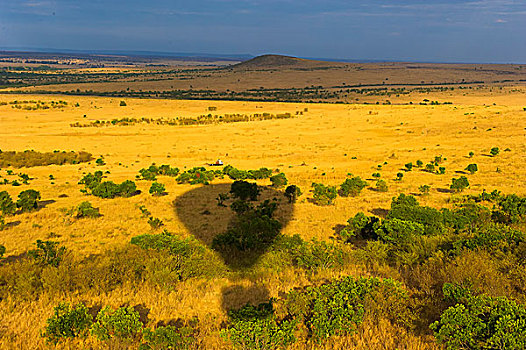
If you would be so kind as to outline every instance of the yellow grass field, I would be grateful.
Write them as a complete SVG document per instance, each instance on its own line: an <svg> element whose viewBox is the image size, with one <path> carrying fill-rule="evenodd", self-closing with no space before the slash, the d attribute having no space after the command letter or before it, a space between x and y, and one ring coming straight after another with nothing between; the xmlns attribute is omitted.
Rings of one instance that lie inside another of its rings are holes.
<svg viewBox="0 0 526 350"><path fill-rule="evenodd" d="M526 194L526 92L508 89L500 94L487 90L468 96L426 96L429 100L454 101L452 105L393 105L321 104L125 99L127 106L119 106L121 99L97 97L29 95L0 95L0 103L18 100L67 101L68 105L62 109L33 110L13 109L10 104L0 106L0 150L5 151L34 149L43 152L58 150L91 152L95 158L103 155L106 166L97 166L94 162L69 165L13 169L14 173L26 173L32 178L26 186L0 185L0 191L7 190L14 199L20 191L31 188L39 191L46 206L35 212L6 217L7 227L0 232L0 244L7 248L6 257L13 257L30 250L37 239L57 241L79 256L97 254L128 243L133 236L153 232L138 208L141 204L164 222L167 230L185 237L192 235L190 227L199 226L202 219L209 239L226 227L230 218L217 212L214 196L197 203L196 213L189 223L180 218L173 202L198 186L177 184L173 177L160 176L157 180L166 186L167 196L153 197L148 192L150 181L135 181L142 194L128 198L103 199L81 193L78 182L84 174L98 170L109 171L106 179L117 182L134 179L140 169L154 163L175 166L181 169L204 165L219 159L240 169L272 168L285 172L290 184L298 185L304 193L294 206L292 216L282 232L286 235L298 234L305 239L332 240L335 227L361 211L369 215L389 209L391 198L401 193L417 195L420 185L431 185L430 195L418 197L421 204L439 208L451 206L452 194L447 191L453 177L467 176L471 185L464 193L475 194L496 189L506 193ZM183 282L170 292L150 287L134 290L123 286L106 295L89 294L75 295L46 294L40 299L21 303L10 299L0 300L0 346L5 349L30 349L47 347L39 333L56 304L62 299L119 306L126 303L147 305L151 322L173 318L197 316L211 331L205 336L206 348L221 348L222 344L214 329L226 316L221 304L221 292L237 283L249 285L254 282L264 284L271 296L339 273L360 275L365 273L358 265L341 272L328 272L312 278L293 269L262 278L234 282L227 279ZM162 118L193 117L208 113L209 106L218 107L214 114L243 113L304 113L289 119L192 126L176 126L145 124L76 128L69 124L120 118ZM384 349L389 348L412 349L435 348L426 336L400 335L397 345L389 334L403 332L381 322L346 339L332 341L326 348ZM338 197L332 206L317 206L311 202L311 182L340 185L349 173L362 177L373 187L376 181L370 175L379 171L390 188L385 194L366 187L358 197ZM396 177L406 163L421 160L425 163L440 155L445 157L446 174L442 175L428 173L416 168L397 182ZM63 212L87 200L104 215L96 220L71 218ZM477 163L479 171L472 175L462 173L469 163ZM213 181L210 190L219 193L220 184L230 184L230 179ZM264 300L268 295L253 293L242 300ZM90 339L82 348L98 348L102 345ZM18 178L0 168L0 175L10 180ZM499 146L501 153L491 158L489 150ZM199 214L206 210L212 211L212 219ZM72 342L67 345L74 349L81 344ZM258 184L269 185L268 179Z"/></svg>

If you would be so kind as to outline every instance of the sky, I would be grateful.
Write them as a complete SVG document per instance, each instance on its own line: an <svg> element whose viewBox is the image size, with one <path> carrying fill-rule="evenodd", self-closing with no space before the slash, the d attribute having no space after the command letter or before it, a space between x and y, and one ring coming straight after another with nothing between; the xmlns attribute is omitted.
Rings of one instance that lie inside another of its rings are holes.
<svg viewBox="0 0 526 350"><path fill-rule="evenodd" d="M42 48L91 50L178 52L258 55L268 53L283 54L301 57L433 62L526 63L526 0L318 0L106 0L0 0L0 48Z"/></svg>

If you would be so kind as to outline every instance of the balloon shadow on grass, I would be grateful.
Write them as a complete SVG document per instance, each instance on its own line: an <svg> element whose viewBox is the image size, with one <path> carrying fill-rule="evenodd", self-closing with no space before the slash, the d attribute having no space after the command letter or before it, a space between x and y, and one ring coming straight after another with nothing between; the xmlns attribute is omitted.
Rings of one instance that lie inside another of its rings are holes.
<svg viewBox="0 0 526 350"><path fill-rule="evenodd" d="M178 217L192 235L204 244L219 253L225 263L231 270L240 272L247 271L255 265L272 247L275 240L261 242L253 249L242 251L233 247L223 246L219 247L213 244L214 238L223 234L229 230L235 228L239 221L238 215L229 207L235 200L230 193L231 184L214 184L197 187L176 198L173 203ZM256 303L268 301L269 292L266 287L259 285L235 285L223 289L222 306L226 310L239 307L247 303ZM272 219L277 220L281 227L279 231L283 230L292 218L294 209L292 203L285 197L283 192L269 186L258 186L260 193L256 201L248 201L254 208L267 201L277 202L277 208L272 215ZM230 198L221 202L218 198L220 194L228 194Z"/></svg>

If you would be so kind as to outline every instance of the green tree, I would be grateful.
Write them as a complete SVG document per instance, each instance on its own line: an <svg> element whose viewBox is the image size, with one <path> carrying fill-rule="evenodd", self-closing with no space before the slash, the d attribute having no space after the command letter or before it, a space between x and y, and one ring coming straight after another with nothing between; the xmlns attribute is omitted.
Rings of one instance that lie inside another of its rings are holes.
<svg viewBox="0 0 526 350"><path fill-rule="evenodd" d="M153 182L149 190L149 193L155 196L159 196L163 194L165 190L165 185L157 182Z"/></svg>
<svg viewBox="0 0 526 350"><path fill-rule="evenodd" d="M462 192L462 191L470 186L468 179L464 176L459 177L461 178L453 178L450 187L450 189L455 191L456 192Z"/></svg>
<svg viewBox="0 0 526 350"><path fill-rule="evenodd" d="M352 177L347 179L341 184L340 188L340 192L341 196L347 197L350 196L358 196L363 189L367 186L367 182L363 181L360 177L356 176L358 177Z"/></svg>
<svg viewBox="0 0 526 350"><path fill-rule="evenodd" d="M280 173L269 178L271 182L273 187L282 187L287 185L288 181L284 173Z"/></svg>
<svg viewBox="0 0 526 350"><path fill-rule="evenodd" d="M376 183L376 187L377 191L382 192L386 192L388 191L388 187L386 181L379 179Z"/></svg>
<svg viewBox="0 0 526 350"><path fill-rule="evenodd" d="M35 244L37 249L29 250L27 255L32 258L39 264L45 266L51 266L58 267L64 256L66 249L65 247L59 247L59 242L37 240Z"/></svg>
<svg viewBox="0 0 526 350"><path fill-rule="evenodd" d="M413 167L413 163L411 162L408 163L407 164L406 162L405 167L407 171L411 171Z"/></svg>
<svg viewBox="0 0 526 350"><path fill-rule="evenodd" d="M16 209L16 206L11 197L7 191L1 191L0 194L0 213L4 215L8 215L14 213Z"/></svg>
<svg viewBox="0 0 526 350"><path fill-rule="evenodd" d="M114 310L108 306L100 311L96 317L96 321L92 326L91 333L100 340L107 340L114 337L122 339L132 339L138 336L138 334L142 331L143 325L140 320L140 314L131 307L122 307Z"/></svg>
<svg viewBox="0 0 526 350"><path fill-rule="evenodd" d="M47 320L47 324L43 333L42 337L46 338L48 342L56 344L63 338L70 338L86 336L92 323L92 317L89 313L87 307L82 303L77 304L72 307L67 303L61 303L55 307L53 315Z"/></svg>
<svg viewBox="0 0 526 350"><path fill-rule="evenodd" d="M336 186L327 186L323 184L319 183L312 183L313 191L313 196L314 200L317 205L332 205L333 201L337 196Z"/></svg>
<svg viewBox="0 0 526 350"><path fill-rule="evenodd" d="M472 174L476 173L478 171L478 167L477 164L469 164L466 168L465 170L469 171Z"/></svg>
<svg viewBox="0 0 526 350"><path fill-rule="evenodd" d="M38 206L38 202L41 198L41 196L39 192L35 190L31 189L29 189L19 193L18 197L17 206L22 212L27 212L35 210Z"/></svg>
<svg viewBox="0 0 526 350"><path fill-rule="evenodd" d="M94 208L90 202L86 201L84 201L77 206L77 212L76 217L79 218L96 218L100 216L99 208Z"/></svg>
<svg viewBox="0 0 526 350"><path fill-rule="evenodd" d="M286 188L285 193L285 195L288 199L290 204L296 202L297 199L302 193L299 187L295 185L290 185Z"/></svg>
<svg viewBox="0 0 526 350"><path fill-rule="evenodd" d="M500 151L499 147L493 147L492 149L491 147L490 153L493 157L497 156L500 152Z"/></svg>

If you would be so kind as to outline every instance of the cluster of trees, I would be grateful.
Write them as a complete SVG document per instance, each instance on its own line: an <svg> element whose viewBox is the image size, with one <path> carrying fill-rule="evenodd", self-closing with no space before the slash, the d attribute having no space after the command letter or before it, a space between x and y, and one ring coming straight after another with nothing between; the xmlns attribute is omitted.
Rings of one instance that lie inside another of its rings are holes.
<svg viewBox="0 0 526 350"><path fill-rule="evenodd" d="M167 125L171 126L192 125L204 125L224 123L246 122L267 120L280 119L289 119L299 115L299 111L296 114L288 113L273 114L264 112L266 113L244 114L229 114L219 115L205 114L194 117L180 117L168 119L169 118L149 118L145 117L139 118L135 118L125 117L117 119L107 120L97 120L86 123L75 122L70 124L71 127L93 127L116 126L126 126L138 124Z"/></svg>
<svg viewBox="0 0 526 350"><path fill-rule="evenodd" d="M368 185L366 181L362 180L359 176L354 176L350 175L339 187L339 190L337 190L336 186L329 186L319 183L312 183L313 192L313 196L314 202L318 205L331 205L338 195L338 194L343 197L348 197L350 196L355 197L359 195L364 188Z"/></svg>
<svg viewBox="0 0 526 350"><path fill-rule="evenodd" d="M0 212L2 216L14 214L18 212L20 213L33 211L38 208L38 202L41 198L40 192L32 189L21 191L18 195L18 199L15 203L7 191L0 191Z"/></svg>
<svg viewBox="0 0 526 350"><path fill-rule="evenodd" d="M130 180L126 180L120 184L116 184L112 181L102 181L103 175L102 171L95 171L97 172L87 174L78 182L86 187L80 192L91 194L98 197L103 198L130 197L137 194L137 188L135 183Z"/></svg>
<svg viewBox="0 0 526 350"><path fill-rule="evenodd" d="M77 164L83 162L88 162L92 160L92 154L84 151L76 152L73 151L69 152L63 151L43 152L39 152L32 150L28 150L20 152L16 151L0 151L0 167L16 167L14 168L26 167L45 166L54 164L58 165L71 164Z"/></svg>

